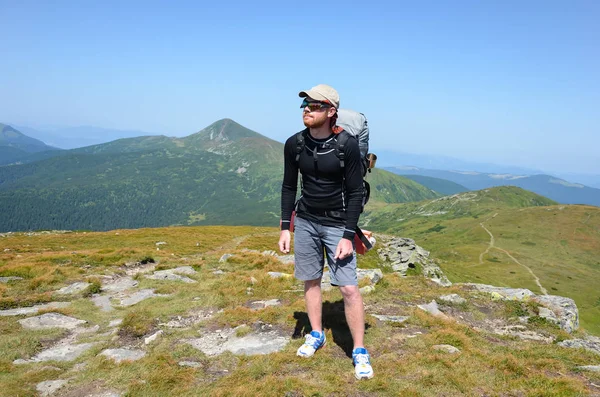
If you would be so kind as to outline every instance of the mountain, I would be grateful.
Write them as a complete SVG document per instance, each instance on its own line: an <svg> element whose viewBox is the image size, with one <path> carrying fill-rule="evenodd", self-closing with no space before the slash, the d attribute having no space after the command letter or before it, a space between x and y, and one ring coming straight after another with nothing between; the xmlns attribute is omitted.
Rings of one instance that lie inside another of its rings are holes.
<svg viewBox="0 0 600 397"><path fill-rule="evenodd" d="M447 180L419 175L403 175L408 179L410 179L439 193L442 195L450 195L463 192L470 190L469 189L461 185Z"/></svg>
<svg viewBox="0 0 600 397"><path fill-rule="evenodd" d="M43 142L25 135L11 126L0 123L0 165L8 164L19 161L34 153L39 153L47 151L55 151L58 149L47 145Z"/></svg>
<svg viewBox="0 0 600 397"><path fill-rule="evenodd" d="M517 187L503 186L477 191L472 191L420 202L396 204L371 209L361 218L370 230L414 238L417 244L432 252L437 262L452 282L473 282L517 288L529 288L535 293L567 296L575 300L580 310L582 326L596 334L600 333L600 295L597 287L600 283L600 262L597 255L600 250L600 208L582 205L557 205L554 201Z"/></svg>
<svg viewBox="0 0 600 397"><path fill-rule="evenodd" d="M373 149L373 152L377 154L379 166L383 168L392 167L415 167L429 169L445 170L474 171L494 173L527 174L539 174L544 172L542 170L523 167L477 162L455 158L447 156L407 153L392 151L384 148L382 149Z"/></svg>
<svg viewBox="0 0 600 397"><path fill-rule="evenodd" d="M36 138L56 147L64 149L71 149L105 143L119 139L161 134L150 133L136 130L126 130L103 128L91 126L63 127L53 127L33 128L26 126L17 126L18 129L29 136Z"/></svg>
<svg viewBox="0 0 600 397"><path fill-rule="evenodd" d="M400 175L420 175L449 180L464 186L471 190L477 190L497 186L517 186L544 196L565 204L584 204L600 206L600 189L592 188L584 185L572 183L550 175L537 175L527 176L523 175L471 172L425 169L414 167L386 167L385 169Z"/></svg>
<svg viewBox="0 0 600 397"><path fill-rule="evenodd" d="M162 136L149 136L121 139L103 144L64 151L53 157L25 164L0 167L0 231L48 229L80 229L101 230L172 225L215 224L238 225L270 225L279 224L281 180L283 171L283 145L246 128L227 118L216 122L196 133L183 138L173 138ZM434 198L437 194L414 182L383 170L371 173L374 193L370 205Z"/></svg>

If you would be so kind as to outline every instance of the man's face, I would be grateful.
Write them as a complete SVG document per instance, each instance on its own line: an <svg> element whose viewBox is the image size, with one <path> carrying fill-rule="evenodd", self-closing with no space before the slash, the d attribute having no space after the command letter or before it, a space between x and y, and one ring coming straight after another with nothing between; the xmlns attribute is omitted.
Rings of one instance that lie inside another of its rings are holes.
<svg viewBox="0 0 600 397"><path fill-rule="evenodd" d="M310 98L306 98L302 104L303 110L303 122L306 127L313 128L318 128L324 125L329 122L329 117L333 116L336 109L327 104L322 102L316 101Z"/></svg>

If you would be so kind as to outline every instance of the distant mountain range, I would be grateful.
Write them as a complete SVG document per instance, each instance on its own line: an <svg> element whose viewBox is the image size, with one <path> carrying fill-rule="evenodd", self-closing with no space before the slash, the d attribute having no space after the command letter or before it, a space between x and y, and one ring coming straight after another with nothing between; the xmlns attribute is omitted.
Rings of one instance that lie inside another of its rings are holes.
<svg viewBox="0 0 600 397"><path fill-rule="evenodd" d="M277 225L280 215L280 195L283 167L283 144L267 138L228 119L223 119L196 133L183 138L172 138L164 136L146 136L122 139L98 145L62 151L45 151L26 155L19 164L0 166L0 231L51 229L77 229L102 230L172 225L216 224L241 225ZM413 181L383 170L377 170L368 175L372 188L371 205L412 201L438 197L439 194Z"/></svg>
<svg viewBox="0 0 600 397"><path fill-rule="evenodd" d="M103 128L91 126L64 127L48 128L33 128L25 126L13 126L24 134L42 141L56 148L70 149L106 143L118 139L154 135L161 135L156 133L151 133L135 130L124 130Z"/></svg>
<svg viewBox="0 0 600 397"><path fill-rule="evenodd" d="M41 141L27 136L9 125L1 124L0 122L0 165L9 164L28 157L33 154L49 151L57 151L60 149L47 145Z"/></svg>
<svg viewBox="0 0 600 397"><path fill-rule="evenodd" d="M478 190L496 186L517 186L565 204L586 204L600 206L600 189L588 187L584 185L573 183L548 175L536 175L528 176L508 174L469 172L438 170L413 167L386 167L385 169L400 175L419 175L448 180L466 187L471 190Z"/></svg>

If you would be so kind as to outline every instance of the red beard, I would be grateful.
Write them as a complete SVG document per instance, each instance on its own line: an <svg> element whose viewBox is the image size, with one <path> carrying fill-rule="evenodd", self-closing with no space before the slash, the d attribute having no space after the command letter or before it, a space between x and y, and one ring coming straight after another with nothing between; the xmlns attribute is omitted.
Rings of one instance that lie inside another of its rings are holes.
<svg viewBox="0 0 600 397"><path fill-rule="evenodd" d="M312 115L312 114L307 115L307 117L303 117L303 122L306 127L311 128L319 128L323 126L328 120L326 113L323 113L322 117Z"/></svg>

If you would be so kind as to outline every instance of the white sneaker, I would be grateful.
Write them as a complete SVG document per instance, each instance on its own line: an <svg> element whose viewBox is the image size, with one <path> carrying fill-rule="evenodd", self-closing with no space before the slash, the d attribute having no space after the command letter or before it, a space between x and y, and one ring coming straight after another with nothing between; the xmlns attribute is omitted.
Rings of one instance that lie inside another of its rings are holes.
<svg viewBox="0 0 600 397"><path fill-rule="evenodd" d="M297 355L301 357L305 357L307 358L313 356L316 351L317 350L325 345L326 341L324 332L311 331L311 333L306 335L304 344L297 350Z"/></svg>
<svg viewBox="0 0 600 397"><path fill-rule="evenodd" d="M358 380L365 379L369 379L373 378L374 374L372 367L370 363L370 357L366 349L361 347L354 349L353 354L352 352L354 367L355 365L355 376Z"/></svg>

